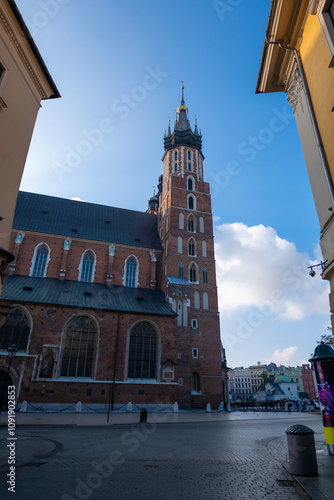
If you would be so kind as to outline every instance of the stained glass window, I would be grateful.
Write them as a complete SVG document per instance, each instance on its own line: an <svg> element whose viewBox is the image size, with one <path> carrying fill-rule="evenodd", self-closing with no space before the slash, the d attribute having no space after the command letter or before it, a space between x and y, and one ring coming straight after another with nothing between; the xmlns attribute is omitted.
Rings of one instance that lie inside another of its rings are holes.
<svg viewBox="0 0 334 500"><path fill-rule="evenodd" d="M156 379L157 347L157 335L156 331L152 325L146 322L139 322L132 329L130 335L129 355L128 362L128 378L143 379Z"/></svg>
<svg viewBox="0 0 334 500"><path fill-rule="evenodd" d="M67 325L65 333L65 338L60 375L68 377L92 377L93 364L95 353L95 348L97 333L97 328L95 322L90 318L86 316L79 316L72 319Z"/></svg>

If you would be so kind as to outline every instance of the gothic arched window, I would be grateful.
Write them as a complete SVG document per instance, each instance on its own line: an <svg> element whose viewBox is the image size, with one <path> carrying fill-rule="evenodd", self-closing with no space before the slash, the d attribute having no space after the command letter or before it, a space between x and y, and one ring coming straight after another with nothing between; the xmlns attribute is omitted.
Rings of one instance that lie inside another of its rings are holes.
<svg viewBox="0 0 334 500"><path fill-rule="evenodd" d="M5 322L0 329L0 350L5 350L6 352L9 347L14 344L18 347L19 351L25 351L27 347L31 328L30 320L24 310L18 307L14 307L10 312L6 318Z"/></svg>
<svg viewBox="0 0 334 500"><path fill-rule="evenodd" d="M93 280L93 273L95 261L95 257L94 253L90 250L88 250L83 254L81 262L80 267L79 281L86 282L92 282Z"/></svg>
<svg viewBox="0 0 334 500"><path fill-rule="evenodd" d="M136 288L137 284L137 262L136 257L132 256L127 258L126 265L125 286L128 287L132 288Z"/></svg>
<svg viewBox="0 0 334 500"><path fill-rule="evenodd" d="M206 283L204 284L208 283L208 272L206 264L203 268L203 283Z"/></svg>
<svg viewBox="0 0 334 500"><path fill-rule="evenodd" d="M183 262L180 262L179 265L179 276L182 277L184 276L184 267Z"/></svg>
<svg viewBox="0 0 334 500"><path fill-rule="evenodd" d="M189 281L192 283L198 282L197 276L198 276L197 268L195 264L196 263L192 263L189 268Z"/></svg>
<svg viewBox="0 0 334 500"><path fill-rule="evenodd" d="M190 176L187 180L187 189L190 191L194 190L193 189L193 180Z"/></svg>
<svg viewBox="0 0 334 500"><path fill-rule="evenodd" d="M189 195L188 198L188 209L194 210L195 208L196 210L195 201L195 197L193 195Z"/></svg>
<svg viewBox="0 0 334 500"><path fill-rule="evenodd" d="M30 276L35 277L45 277L46 275L46 270L50 251L48 246L44 243L43 243L36 247L31 271Z"/></svg>
<svg viewBox="0 0 334 500"><path fill-rule="evenodd" d="M195 238L190 238L188 244L188 255L191 256L195 256L196 254L196 243L194 239Z"/></svg>
<svg viewBox="0 0 334 500"><path fill-rule="evenodd" d="M188 232L195 232L196 230L196 221L194 216L192 215L191 214L188 218Z"/></svg>
<svg viewBox="0 0 334 500"><path fill-rule="evenodd" d="M97 338L97 327L95 322L87 316L76 316L70 320L65 328L63 340L63 347L60 374L60 376L69 377L88 377L92 379L95 356L95 349Z"/></svg>
<svg viewBox="0 0 334 500"><path fill-rule="evenodd" d="M149 322L139 322L131 329L129 343L128 370L128 378L135 379L156 379L158 338L155 328Z"/></svg>

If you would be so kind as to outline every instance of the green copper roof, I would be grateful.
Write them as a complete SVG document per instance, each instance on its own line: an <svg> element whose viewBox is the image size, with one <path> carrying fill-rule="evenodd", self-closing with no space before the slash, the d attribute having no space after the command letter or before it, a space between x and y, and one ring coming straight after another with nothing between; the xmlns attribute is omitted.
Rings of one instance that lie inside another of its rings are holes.
<svg viewBox="0 0 334 500"><path fill-rule="evenodd" d="M1 298L7 300L18 303L22 302L59 305L73 307L80 307L88 309L98 309L155 315L168 316L176 316L176 314L170 307L166 300L163 292L159 290L155 291L141 288L130 288L122 286L108 286L104 284L80 282L69 280L60 280L52 278L37 278L15 275L13 276L6 276L2 290Z"/></svg>
<svg viewBox="0 0 334 500"><path fill-rule="evenodd" d="M291 378L285 375L280 375L275 378L275 382L276 384L283 383L290 383L292 382Z"/></svg>
<svg viewBox="0 0 334 500"><path fill-rule="evenodd" d="M308 361L312 362L333 359L334 357L334 352L333 348L329 345L322 342L316 347L313 357Z"/></svg>
<svg viewBox="0 0 334 500"><path fill-rule="evenodd" d="M171 275L167 275L166 278L170 284L181 285L190 286L190 283L183 277Z"/></svg>

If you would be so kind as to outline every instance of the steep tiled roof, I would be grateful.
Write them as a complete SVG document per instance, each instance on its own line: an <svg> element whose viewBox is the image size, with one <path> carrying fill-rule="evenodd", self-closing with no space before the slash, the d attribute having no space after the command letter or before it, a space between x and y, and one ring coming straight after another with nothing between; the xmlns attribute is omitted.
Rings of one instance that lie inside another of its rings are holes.
<svg viewBox="0 0 334 500"><path fill-rule="evenodd" d="M36 278L17 275L5 277L2 291L1 298L5 300L16 302L26 302L79 307L87 309L98 309L155 315L170 316L175 316L176 314L169 306L162 291L155 291L139 288L129 288L121 286L108 286L103 284L79 282L67 280L61 281L57 279L49 278Z"/></svg>
<svg viewBox="0 0 334 500"><path fill-rule="evenodd" d="M13 229L39 232L113 243L156 249L162 249L157 229L157 217L152 214L78 201L19 191L13 225Z"/></svg>

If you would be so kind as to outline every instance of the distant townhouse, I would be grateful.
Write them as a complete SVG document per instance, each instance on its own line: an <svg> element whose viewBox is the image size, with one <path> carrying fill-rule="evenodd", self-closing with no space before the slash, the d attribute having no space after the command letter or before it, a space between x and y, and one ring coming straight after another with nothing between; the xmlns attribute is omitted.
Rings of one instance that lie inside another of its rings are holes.
<svg viewBox="0 0 334 500"><path fill-rule="evenodd" d="M317 399L318 397L317 385L315 377L315 372L311 368L309 364L303 364L302 367L302 376L304 391L308 394L311 399Z"/></svg>

